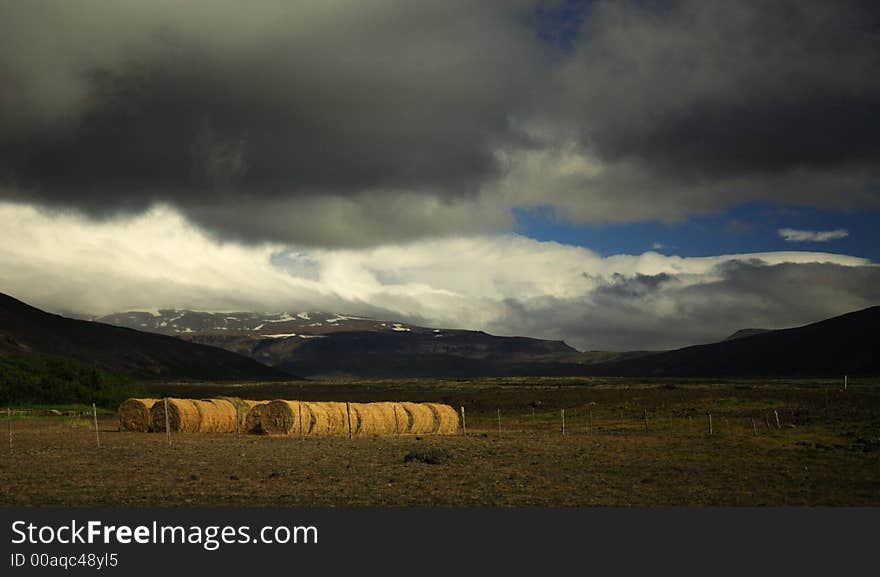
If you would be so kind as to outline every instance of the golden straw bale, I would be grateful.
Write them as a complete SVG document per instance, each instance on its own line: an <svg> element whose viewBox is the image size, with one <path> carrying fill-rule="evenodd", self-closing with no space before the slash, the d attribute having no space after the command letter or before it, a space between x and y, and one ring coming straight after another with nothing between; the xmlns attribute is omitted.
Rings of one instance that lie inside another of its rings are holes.
<svg viewBox="0 0 880 577"><path fill-rule="evenodd" d="M433 411L435 420L435 428L434 432L438 434L454 434L458 431L459 425L459 417L455 409L448 405L436 403L424 403Z"/></svg>
<svg viewBox="0 0 880 577"><path fill-rule="evenodd" d="M267 401L258 401L242 399L237 397L220 397L218 398L230 402L238 413L241 430L247 430L246 425L246 420L247 414L254 406L265 403Z"/></svg>
<svg viewBox="0 0 880 577"><path fill-rule="evenodd" d="M131 431L146 432L150 430L150 410L157 401L157 399L141 398L129 398L122 403L118 409L118 416L121 431Z"/></svg>
<svg viewBox="0 0 880 577"><path fill-rule="evenodd" d="M234 403L226 399L204 399L194 401L200 415L199 432L208 433L225 433L236 432L237 428L236 412L236 408Z"/></svg>
<svg viewBox="0 0 880 577"><path fill-rule="evenodd" d="M245 432L259 434L267 434L263 427L263 421L267 409L268 403L263 403L252 406L247 412L244 419L244 426L243 428Z"/></svg>
<svg viewBox="0 0 880 577"><path fill-rule="evenodd" d="M266 434L283 435L289 435L298 429L297 424L298 414L296 402L283 400L274 400L264 406L262 425L262 429Z"/></svg>
<svg viewBox="0 0 880 577"><path fill-rule="evenodd" d="M176 432L199 432L200 426L201 414L194 400L188 399L168 398L168 425L170 430ZM165 430L165 400L158 400L152 407L150 411L151 425L154 430L161 431Z"/></svg>
<svg viewBox="0 0 880 577"><path fill-rule="evenodd" d="M310 434L315 435L348 435L348 423L345 403L337 402L310 402L305 404L307 404L313 415L314 422L313 429Z"/></svg>
<svg viewBox="0 0 880 577"><path fill-rule="evenodd" d="M423 403L404 402L400 404L405 414L400 420L406 423L406 428L400 430L402 432L417 434L427 434L435 432L435 421L434 412L430 407Z"/></svg>
<svg viewBox="0 0 880 577"><path fill-rule="evenodd" d="M398 426L406 424L405 413L399 405L399 403L387 402L370 403L375 413L375 419L378 425L378 435L393 435L396 433L395 428L395 408L397 413Z"/></svg>
<svg viewBox="0 0 880 577"><path fill-rule="evenodd" d="M302 414L302 434L309 434L313 426L313 414L308 403L302 403L298 401L274 400L270 402L257 404L248 412L246 420L246 430L253 433L277 435L300 435L300 426L299 415Z"/></svg>
<svg viewBox="0 0 880 577"><path fill-rule="evenodd" d="M372 436L395 435L394 416L393 411L394 403L351 403L352 415L352 427L355 435L362 436Z"/></svg>

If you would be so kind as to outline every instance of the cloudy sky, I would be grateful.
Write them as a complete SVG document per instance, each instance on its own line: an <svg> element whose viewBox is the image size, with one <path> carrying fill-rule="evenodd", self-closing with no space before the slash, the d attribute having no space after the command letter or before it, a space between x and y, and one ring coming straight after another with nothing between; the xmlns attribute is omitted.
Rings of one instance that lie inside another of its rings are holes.
<svg viewBox="0 0 880 577"><path fill-rule="evenodd" d="M880 302L880 12L872 2L783 1L773 2L356 1L106 0L0 2L0 290L53 312L84 315L163 308L214 310L329 310L435 325L561 339L581 349L658 349L716 340L739 328L799 325Z"/></svg>

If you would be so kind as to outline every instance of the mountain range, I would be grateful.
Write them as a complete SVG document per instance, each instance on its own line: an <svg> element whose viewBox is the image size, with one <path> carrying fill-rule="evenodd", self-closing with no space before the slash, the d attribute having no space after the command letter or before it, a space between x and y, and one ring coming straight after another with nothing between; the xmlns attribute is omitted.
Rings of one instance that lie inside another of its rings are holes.
<svg viewBox="0 0 880 577"><path fill-rule="evenodd" d="M428 328L406 323L319 312L249 313L214 313L183 310L161 310L153 312L125 312L97 318L99 322L176 336L182 340L223 348L290 373L318 378L459 377L498 375L522 372L521 365L540 365L579 361L582 354L563 342L522 337L501 337L480 331Z"/></svg>
<svg viewBox="0 0 880 577"><path fill-rule="evenodd" d="M113 371L143 379L186 380L270 380L295 378L400 378L404 377L467 378L483 376L624 376L636 377L880 375L880 307L872 307L800 327L779 330L744 329L719 342L668 351L580 352L560 341L497 336L480 331L431 328L405 323L318 312L250 313L216 313L181 310L118 313L92 320L75 320L47 313L0 293L0 355L12 353L71 357Z"/></svg>

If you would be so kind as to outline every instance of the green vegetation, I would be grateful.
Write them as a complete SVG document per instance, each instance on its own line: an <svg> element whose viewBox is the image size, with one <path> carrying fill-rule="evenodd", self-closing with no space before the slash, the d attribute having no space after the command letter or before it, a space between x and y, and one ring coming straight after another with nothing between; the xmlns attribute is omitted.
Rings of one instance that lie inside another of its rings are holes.
<svg viewBox="0 0 880 577"><path fill-rule="evenodd" d="M37 404L52 405L76 403L91 404L114 409L126 398L134 396L144 396L143 386L127 377L117 375L67 358L12 355L0 357L0 405L30 405Z"/></svg>

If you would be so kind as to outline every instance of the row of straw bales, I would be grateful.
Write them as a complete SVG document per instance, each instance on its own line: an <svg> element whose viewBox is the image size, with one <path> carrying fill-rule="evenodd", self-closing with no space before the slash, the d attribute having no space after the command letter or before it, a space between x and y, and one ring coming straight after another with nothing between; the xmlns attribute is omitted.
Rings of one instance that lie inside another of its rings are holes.
<svg viewBox="0 0 880 577"><path fill-rule="evenodd" d="M291 400L256 401L226 397L206 400L167 398L167 422L169 430L178 432L228 433L239 431L257 434L300 436L382 436L402 434L455 434L459 427L459 414L449 405L434 403L389 402L359 403L290 401ZM164 431L166 424L166 400L132 398L123 402L118 409L120 429L127 431Z"/></svg>

